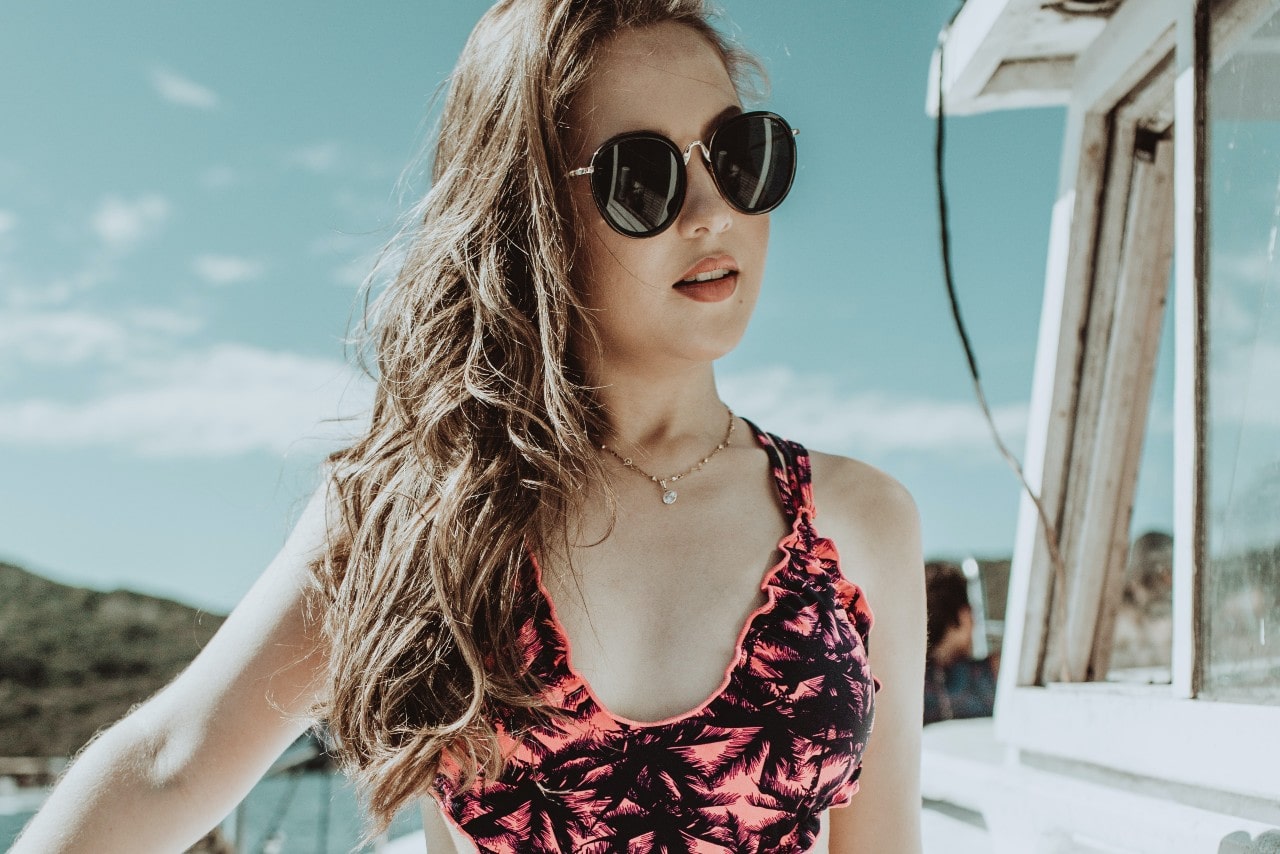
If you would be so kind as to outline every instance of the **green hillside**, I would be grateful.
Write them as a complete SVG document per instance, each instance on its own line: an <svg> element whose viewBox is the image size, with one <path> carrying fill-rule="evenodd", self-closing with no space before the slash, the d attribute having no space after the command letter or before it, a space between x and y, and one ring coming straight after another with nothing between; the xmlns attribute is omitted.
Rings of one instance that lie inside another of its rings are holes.
<svg viewBox="0 0 1280 854"><path fill-rule="evenodd" d="M59 584L0 561L0 756L69 756L81 747L95 732L123 716L133 706L164 686L192 659L223 622L223 616L208 614L172 601L122 590L103 592Z"/></svg>

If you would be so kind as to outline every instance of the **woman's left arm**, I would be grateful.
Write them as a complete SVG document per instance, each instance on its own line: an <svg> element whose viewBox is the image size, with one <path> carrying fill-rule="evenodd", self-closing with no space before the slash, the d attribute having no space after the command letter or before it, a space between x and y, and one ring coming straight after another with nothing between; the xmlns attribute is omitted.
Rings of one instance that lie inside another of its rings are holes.
<svg viewBox="0 0 1280 854"><path fill-rule="evenodd" d="M883 687L876 693L873 730L865 751L858 790L849 806L830 809L830 854L922 854L920 772L924 673L926 650L924 573L919 518L913 498L899 482L871 466L841 457L814 455L814 490L820 531L835 542L844 575L861 588L875 617L868 639L869 662Z"/></svg>

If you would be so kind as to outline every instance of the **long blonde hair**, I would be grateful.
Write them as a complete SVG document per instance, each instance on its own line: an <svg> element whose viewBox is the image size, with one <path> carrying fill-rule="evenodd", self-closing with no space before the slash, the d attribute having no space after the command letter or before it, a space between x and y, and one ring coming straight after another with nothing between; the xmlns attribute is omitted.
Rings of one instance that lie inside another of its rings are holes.
<svg viewBox="0 0 1280 854"><path fill-rule="evenodd" d="M377 834L407 801L426 792L447 758L462 770L459 786L470 787L479 771L495 779L505 766L492 716L496 708L541 719L556 714L540 696L544 686L527 669L518 633L532 611L525 554L567 544L566 519L583 484L604 482L593 438L604 433L598 403L576 368L570 346L574 336L593 334L571 282L577 235L565 187L570 164L563 140L570 103L588 78L597 46L620 31L669 21L691 26L719 51L736 83L759 65L715 30L703 0L501 0L486 13L470 35L453 73L439 126L429 192L410 211L383 256L404 257L395 278L366 310L364 343L376 358L377 387L368 434L329 457L332 503L328 545L313 569L330 670L324 717L342 763L364 791Z"/></svg>

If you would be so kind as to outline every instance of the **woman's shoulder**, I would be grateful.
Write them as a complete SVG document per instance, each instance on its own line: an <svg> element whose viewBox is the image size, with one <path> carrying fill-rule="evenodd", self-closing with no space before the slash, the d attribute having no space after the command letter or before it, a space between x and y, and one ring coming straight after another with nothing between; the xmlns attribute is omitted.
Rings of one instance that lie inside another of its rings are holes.
<svg viewBox="0 0 1280 854"><path fill-rule="evenodd" d="M922 564L919 511L911 492L896 478L877 467L856 458L810 450L813 500L817 525L823 535L832 540L848 568L857 567L855 574L864 577L870 587L883 587L888 579L875 577L884 574L895 576L907 565Z"/></svg>
<svg viewBox="0 0 1280 854"><path fill-rule="evenodd" d="M810 459L815 510L820 510L824 518L837 517L840 521L855 522L868 513L878 522L904 522L916 517L918 513L914 499L908 489L896 478L870 463L851 457L810 450L808 454Z"/></svg>

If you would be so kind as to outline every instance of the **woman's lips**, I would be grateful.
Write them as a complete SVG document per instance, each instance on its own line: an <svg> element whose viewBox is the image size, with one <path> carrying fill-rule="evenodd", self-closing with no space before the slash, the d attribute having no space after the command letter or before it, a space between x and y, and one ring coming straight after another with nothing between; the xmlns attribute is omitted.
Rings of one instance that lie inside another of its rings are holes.
<svg viewBox="0 0 1280 854"><path fill-rule="evenodd" d="M697 275L719 271L723 270L734 273L738 272L739 268L737 263L733 256L726 254L705 257L681 275L679 281L690 279Z"/></svg>
<svg viewBox="0 0 1280 854"><path fill-rule="evenodd" d="M733 272L728 275L718 279L703 282L687 283L679 283L675 285L675 290L685 296L696 301L705 302L717 302L725 300L732 296L736 290L738 278L738 272Z"/></svg>

